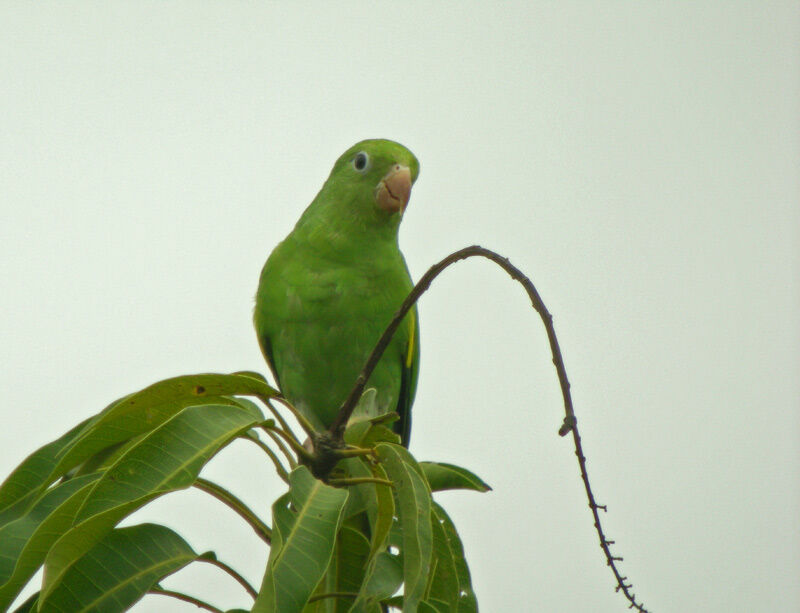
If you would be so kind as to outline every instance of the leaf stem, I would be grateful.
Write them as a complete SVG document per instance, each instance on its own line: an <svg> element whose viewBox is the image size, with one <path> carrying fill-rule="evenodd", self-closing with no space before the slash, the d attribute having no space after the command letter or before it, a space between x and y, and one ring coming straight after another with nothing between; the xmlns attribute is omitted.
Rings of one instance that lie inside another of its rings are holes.
<svg viewBox="0 0 800 613"><path fill-rule="evenodd" d="M392 481L375 477L352 477L350 478L329 479L327 483L333 486L341 486L356 485L368 483L375 483L390 486L390 487L394 485Z"/></svg>
<svg viewBox="0 0 800 613"><path fill-rule="evenodd" d="M261 428L268 432L271 431L277 434L286 441L295 453L301 458L310 462L314 459L314 456L294 438L294 436L286 432L281 428L275 427L274 425L262 424Z"/></svg>
<svg viewBox="0 0 800 613"><path fill-rule="evenodd" d="M171 597L194 605L199 608L204 609L213 613L224 613L224 611L192 596L179 592L155 586L149 590L149 593L154 594Z"/></svg>
<svg viewBox="0 0 800 613"><path fill-rule="evenodd" d="M251 526L258 536L267 543L271 543L271 530L246 504L233 494L221 486L208 480L198 477L193 485L197 488L209 494L226 505L238 514Z"/></svg>
<svg viewBox="0 0 800 613"><path fill-rule="evenodd" d="M258 438L255 436L246 436L242 438L250 441L258 446L266 453L273 463L276 470L279 476L284 482L288 484L288 473L275 453L271 448Z"/></svg>
<svg viewBox="0 0 800 613"><path fill-rule="evenodd" d="M255 599L258 595L256 590L252 586L243 576L230 566L216 558L206 557L201 556L196 561L207 563L217 567L224 571L234 579Z"/></svg>
<svg viewBox="0 0 800 613"><path fill-rule="evenodd" d="M294 436L291 429L285 419L269 400L273 399L280 400L282 396L267 396L259 394L257 396L265 405L273 415L280 425L282 429L292 437L299 446L300 443Z"/></svg>
<svg viewBox="0 0 800 613"><path fill-rule="evenodd" d="M294 469L298 464L295 458L287 447L281 438L271 430L265 429L265 430L269 437L273 440L284 455L287 459L288 462L291 469Z"/></svg>
<svg viewBox="0 0 800 613"><path fill-rule="evenodd" d="M317 433L310 421L283 396L278 396L274 399L285 406L294 416L303 430L304 430L308 437L314 440L317 434Z"/></svg>
<svg viewBox="0 0 800 613"><path fill-rule="evenodd" d="M349 447L342 449L337 449L335 454L341 458L358 457L371 456L369 455L375 456L376 454L375 450L371 448Z"/></svg>

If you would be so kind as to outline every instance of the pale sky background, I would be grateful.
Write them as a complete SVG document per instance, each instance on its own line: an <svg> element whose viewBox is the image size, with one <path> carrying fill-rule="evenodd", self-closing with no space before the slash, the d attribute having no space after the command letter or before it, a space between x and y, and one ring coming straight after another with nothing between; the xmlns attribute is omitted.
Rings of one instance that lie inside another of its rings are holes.
<svg viewBox="0 0 800 613"><path fill-rule="evenodd" d="M598 502L609 505L605 525L637 594L653 612L800 611L800 4L784 2L381 3L37 3L7 2L0 7L0 284L0 479L31 452L122 395L170 375L265 369L250 322L260 266L316 193L339 154L361 138L386 137L405 143L421 161L421 174L401 229L401 245L415 279L447 253L475 243L497 250L530 275L555 318ZM446 272L421 301L422 361L411 449L417 458L465 464L495 487L491 494L455 493L439 496L461 532L482 611L626 612L597 542L570 440L556 436L564 411L543 328L521 289L494 266L471 259ZM158 502L133 518L169 523L199 551L213 549L259 585L268 551L229 510L201 493L181 493ZM223 481L269 520L269 505L283 490L256 449L242 441L215 458L203 475ZM164 583L225 607L251 606L239 586L212 568L186 569ZM135 611L196 612L191 605L148 596Z"/></svg>

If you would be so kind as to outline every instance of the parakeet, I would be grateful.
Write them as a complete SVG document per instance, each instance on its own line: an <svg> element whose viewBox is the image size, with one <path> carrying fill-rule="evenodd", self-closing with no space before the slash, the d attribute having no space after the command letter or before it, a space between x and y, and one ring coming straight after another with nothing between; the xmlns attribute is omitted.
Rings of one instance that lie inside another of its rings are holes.
<svg viewBox="0 0 800 613"><path fill-rule="evenodd" d="M416 157L400 143L377 139L358 142L339 157L321 189L287 237L273 250L261 272L254 313L254 322L260 346L282 393L319 431L330 427L374 346L413 285L398 243L398 229L420 169ZM367 383L352 420L395 411L401 416L394 426L404 445L409 445L412 406L417 385L420 349L416 306L405 317Z"/></svg>

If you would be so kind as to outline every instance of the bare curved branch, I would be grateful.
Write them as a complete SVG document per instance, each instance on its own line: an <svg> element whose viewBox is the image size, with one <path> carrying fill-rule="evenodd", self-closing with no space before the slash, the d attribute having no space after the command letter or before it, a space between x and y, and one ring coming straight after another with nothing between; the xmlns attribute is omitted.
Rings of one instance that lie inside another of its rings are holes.
<svg viewBox="0 0 800 613"><path fill-rule="evenodd" d="M606 508L596 503L590 484L570 392L570 386L554 327L552 316L546 308L538 292L530 279L504 257L488 249L475 245L452 253L431 267L420 279L406 298L383 333L357 378L349 396L341 406L336 419L330 427L332 437L341 440L346 425L364 389L365 385L402 320L423 293L429 289L431 283L444 269L461 260L476 256L484 257L496 263L524 288L534 308L541 317L546 330L562 393L565 411L565 417L558 434L563 437L571 431L580 468L582 478L602 550L617 582L616 590L622 592L630 603L630 607L643 613L647 613L643 605L637 601L631 585L620 573L615 562L623 559L612 554L609 547L614 542L607 539L603 530L598 511Z"/></svg>

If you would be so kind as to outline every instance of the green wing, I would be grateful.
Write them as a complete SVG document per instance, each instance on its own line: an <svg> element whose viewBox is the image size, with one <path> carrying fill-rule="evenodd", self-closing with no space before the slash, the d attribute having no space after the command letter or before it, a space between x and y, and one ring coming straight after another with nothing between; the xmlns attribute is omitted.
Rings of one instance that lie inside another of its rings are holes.
<svg viewBox="0 0 800 613"><path fill-rule="evenodd" d="M415 396L418 378L420 353L419 342L419 330L416 304L409 314L408 320L409 332L409 340L406 346L405 358L401 369L401 382L396 410L400 417L395 426L395 430L401 437L402 446L409 447L412 420L411 409Z"/></svg>

